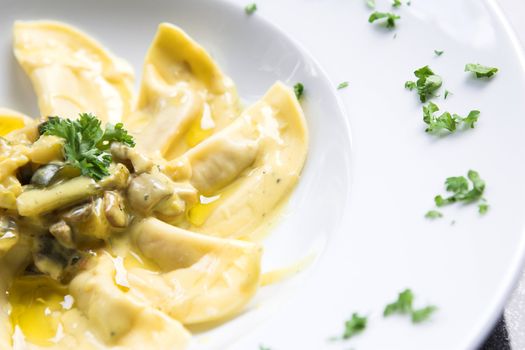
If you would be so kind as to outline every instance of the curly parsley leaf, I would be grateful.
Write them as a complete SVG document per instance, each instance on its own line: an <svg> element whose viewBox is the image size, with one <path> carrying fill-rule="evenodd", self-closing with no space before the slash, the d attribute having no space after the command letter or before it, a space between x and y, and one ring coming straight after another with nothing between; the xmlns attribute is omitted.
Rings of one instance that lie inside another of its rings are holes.
<svg viewBox="0 0 525 350"><path fill-rule="evenodd" d="M348 339L361 332L364 331L367 325L367 317L363 316L361 316L357 313L353 313L351 319L347 320L345 323L345 328L342 337L342 339Z"/></svg>
<svg viewBox="0 0 525 350"><path fill-rule="evenodd" d="M245 13L249 15L251 15L257 10L257 6L256 3L252 3L245 6Z"/></svg>
<svg viewBox="0 0 525 350"><path fill-rule="evenodd" d="M489 78L491 77L498 72L498 68L485 66L478 64L474 64L470 63L465 65L465 72L471 72L475 73L476 78L482 78L484 77Z"/></svg>
<svg viewBox="0 0 525 350"><path fill-rule="evenodd" d="M469 112L469 113L466 118L462 118L462 122L466 124L465 125L471 128L474 128L474 125L478 120L480 113L481 112L477 110L473 110Z"/></svg>
<svg viewBox="0 0 525 350"><path fill-rule="evenodd" d="M49 117L47 121L39 125L39 131L40 135L52 135L65 139L63 150L66 161L80 170L82 175L91 177L97 181L110 174L109 173L109 166L112 159L111 154L107 152L112 142L120 142L131 147L135 146L132 136L128 134L121 123L115 125L107 124L105 130L102 129L100 120L96 117L87 113L81 113L78 120L63 119L56 116Z"/></svg>
<svg viewBox="0 0 525 350"><path fill-rule="evenodd" d="M293 88L297 99L300 100L304 93L304 85L301 83L299 82L295 84Z"/></svg>
<svg viewBox="0 0 525 350"><path fill-rule="evenodd" d="M482 197L486 186L485 181L481 179L478 173L473 170L469 170L466 178L462 176L450 177L445 180L445 187L448 192L452 192L451 196L445 198L440 195L436 196L434 199L436 206L440 207L457 202L471 203L472 202L481 200L479 208L480 213L483 214L488 210L488 205Z"/></svg>
<svg viewBox="0 0 525 350"><path fill-rule="evenodd" d="M404 87L410 90L417 89L421 102L426 102L428 98L434 96L434 92L440 88L442 84L442 80L440 76L436 75L428 66L424 66L414 71L414 75L418 78L416 82L412 81L407 81Z"/></svg>
<svg viewBox="0 0 525 350"><path fill-rule="evenodd" d="M109 149L112 142L119 142L131 147L135 147L135 143L132 136L128 134L127 130L123 129L123 123L118 123L114 125L112 124L107 124L104 133L97 144L97 148L105 150Z"/></svg>
<svg viewBox="0 0 525 350"><path fill-rule="evenodd" d="M475 124L478 120L480 113L479 111L475 110L470 111L466 118L456 114L450 114L449 112L445 112L438 116L433 113L439 111L439 107L434 102L429 102L427 105L423 106L423 121L428 125L425 131L431 133L438 133L446 130L451 133L456 131L460 126L464 128L474 128Z"/></svg>
<svg viewBox="0 0 525 350"><path fill-rule="evenodd" d="M387 12L382 12L374 11L369 17L368 22L371 23L375 22L377 20L382 19L386 19L385 23L387 28L391 28L395 27L395 21L401 18L400 17L400 16Z"/></svg>
<svg viewBox="0 0 525 350"><path fill-rule="evenodd" d="M413 323L420 323L428 319L437 309L437 307L431 305L421 308L422 309L413 310L411 314L411 319Z"/></svg>

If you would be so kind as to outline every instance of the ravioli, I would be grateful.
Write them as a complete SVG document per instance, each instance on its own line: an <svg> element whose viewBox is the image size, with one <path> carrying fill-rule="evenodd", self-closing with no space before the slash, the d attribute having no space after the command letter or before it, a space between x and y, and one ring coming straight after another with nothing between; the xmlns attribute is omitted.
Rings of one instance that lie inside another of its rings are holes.
<svg viewBox="0 0 525 350"><path fill-rule="evenodd" d="M41 116L45 117L58 115L69 118L76 118L79 113L92 112L104 121L119 122L123 116L127 115L132 111L133 97L133 72L130 66L123 60L114 56L108 52L96 41L80 31L63 23L47 21L24 22L19 21L14 24L14 50L17 60L31 79L37 96Z"/></svg>
<svg viewBox="0 0 525 350"><path fill-rule="evenodd" d="M16 58L32 81L38 100L42 122L50 115L74 120L79 113L92 113L114 133L120 121L133 135L135 142L107 141L102 157L109 157L108 175L97 180L82 172L66 155L68 136L40 135L39 123L15 111L0 108L0 283L0 349L138 349L182 350L188 347L191 335L186 327L208 327L224 322L250 307L250 302L261 285L261 260L263 252L259 233L266 229L266 221L275 215L298 181L305 161L308 147L308 131L301 107L292 90L280 82L275 83L259 101L243 110L235 86L203 48L178 27L162 22L145 58L141 86L136 103L132 89L133 71L123 60L112 55L93 39L71 26L56 21L15 22L14 29L14 50Z"/></svg>
<svg viewBox="0 0 525 350"><path fill-rule="evenodd" d="M233 121L240 112L240 105L235 86L229 77L225 76L206 51L179 28L167 23L162 23L146 56L143 71L143 77L136 112L125 118L126 125L136 132L137 142L146 153L160 151L161 155L169 159L181 154Z"/></svg>
<svg viewBox="0 0 525 350"><path fill-rule="evenodd" d="M184 230L155 219L150 218L145 220L136 227L133 235L135 243L144 256L160 266L160 273L153 273L140 268L129 270L130 291L184 324L189 325L210 322L223 319L236 313L246 305L258 288L260 279L260 261L262 249L258 244L232 239L220 239Z"/></svg>
<svg viewBox="0 0 525 350"><path fill-rule="evenodd" d="M227 237L249 237L272 212L279 203L287 197L299 178L307 153L308 136L304 116L292 90L283 84L278 82L267 92L261 100L250 107L231 125L190 150L178 162L188 162L192 170L190 181L201 194L207 197L217 197L214 201L198 205L189 212L190 229L205 233Z"/></svg>

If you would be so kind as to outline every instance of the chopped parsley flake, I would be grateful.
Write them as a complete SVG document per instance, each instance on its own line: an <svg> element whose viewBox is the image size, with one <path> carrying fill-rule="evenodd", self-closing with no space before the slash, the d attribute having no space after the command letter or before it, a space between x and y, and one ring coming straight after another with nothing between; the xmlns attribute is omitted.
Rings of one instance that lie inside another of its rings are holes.
<svg viewBox="0 0 525 350"><path fill-rule="evenodd" d="M375 9L376 5L376 4L375 0L367 0L366 3L367 6L371 9Z"/></svg>
<svg viewBox="0 0 525 350"><path fill-rule="evenodd" d="M400 0L394 0L392 4L392 7L399 8L402 4Z"/></svg>
<svg viewBox="0 0 525 350"><path fill-rule="evenodd" d="M398 295L398 299L394 302L386 306L383 313L384 317L389 316L393 314L409 314L413 323L419 323L424 321L428 319L430 315L438 309L434 306L427 306L423 308L419 309L414 309L413 306L414 295L410 289L406 289Z"/></svg>
<svg viewBox="0 0 525 350"><path fill-rule="evenodd" d="M452 93L448 90L445 90L444 97L444 99L447 99L449 95L454 94Z"/></svg>
<svg viewBox="0 0 525 350"><path fill-rule="evenodd" d="M337 89L343 89L347 87L348 87L349 83L346 81L345 82L341 82L338 86Z"/></svg>
<svg viewBox="0 0 525 350"><path fill-rule="evenodd" d="M434 199L436 206L440 207L457 202L471 203L474 202L479 201L478 211L482 214L486 213L489 207L484 198L482 197L485 189L485 181L481 179L478 173L473 170L469 170L466 178L462 176L450 177L445 180L445 186L447 191L452 193L452 195L445 198L438 194Z"/></svg>
<svg viewBox="0 0 525 350"><path fill-rule="evenodd" d="M428 319L437 309L435 306L429 305L431 306L424 307L420 309L414 310L412 311L411 315L411 319L413 323L420 323Z"/></svg>
<svg viewBox="0 0 525 350"><path fill-rule="evenodd" d="M449 112L445 112L438 116L434 115L435 112L439 111L439 107L433 102L429 102L427 105L423 106L423 121L428 125L425 131L431 133L438 133L446 130L451 133L457 130L459 125L465 128L474 128L475 124L478 120L480 113L479 111L475 110L470 111L466 117L462 117L456 114L450 114Z"/></svg>
<svg viewBox="0 0 525 350"><path fill-rule="evenodd" d="M498 68L485 66L479 64L475 64L469 63L471 64L466 64L465 68L465 72L471 72L475 73L476 78L489 78L491 77L498 72Z"/></svg>
<svg viewBox="0 0 525 350"><path fill-rule="evenodd" d="M428 98L434 96L434 92L440 88L442 84L442 80L440 76L436 75L428 66L424 66L414 71L414 75L419 79L416 82L412 81L407 81L404 87L410 90L416 89L420 97L420 102L426 102Z"/></svg>
<svg viewBox="0 0 525 350"><path fill-rule="evenodd" d="M478 212L482 215L486 214L489 209L489 205L487 204L485 199L482 198L479 204L478 205Z"/></svg>
<svg viewBox="0 0 525 350"><path fill-rule="evenodd" d="M342 337L345 340L350 338L357 334L358 334L365 330L365 329L367 325L367 317L363 316L361 316L357 313L353 313L351 319L350 319L345 322L345 328Z"/></svg>
<svg viewBox="0 0 525 350"><path fill-rule="evenodd" d="M440 212L436 210L429 210L425 215L425 217L429 219L433 219L442 218L443 216L444 215Z"/></svg>
<svg viewBox="0 0 525 350"><path fill-rule="evenodd" d="M304 93L304 87L302 83L296 83L293 88L297 99L300 100Z"/></svg>
<svg viewBox="0 0 525 350"><path fill-rule="evenodd" d="M256 3L252 3L245 6L245 13L249 15L251 15L257 10L257 6Z"/></svg>
<svg viewBox="0 0 525 350"><path fill-rule="evenodd" d="M441 56L444 52L443 50L434 50L435 55L437 56Z"/></svg>
<svg viewBox="0 0 525 350"><path fill-rule="evenodd" d="M370 16L368 20L369 23L372 23L380 19L386 19L385 23L387 28L391 28L395 27L395 21L401 18L399 16L392 13L374 11Z"/></svg>
<svg viewBox="0 0 525 350"><path fill-rule="evenodd" d="M414 297L413 292L409 289L407 289L398 294L398 298L395 302L388 304L385 308L383 313L384 317L397 313L402 314L406 314L412 312L412 305Z"/></svg>

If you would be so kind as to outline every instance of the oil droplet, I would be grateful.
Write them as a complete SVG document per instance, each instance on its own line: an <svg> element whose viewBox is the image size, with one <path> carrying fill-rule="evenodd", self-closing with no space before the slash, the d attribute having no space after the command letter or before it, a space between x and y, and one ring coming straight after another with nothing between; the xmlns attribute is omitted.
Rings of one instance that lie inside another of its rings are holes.
<svg viewBox="0 0 525 350"><path fill-rule="evenodd" d="M203 115L198 119L192 122L186 135L186 142L189 147L194 147L205 139L209 137L213 133L214 125L213 119L211 117L211 113L209 105L205 103Z"/></svg>
<svg viewBox="0 0 525 350"><path fill-rule="evenodd" d="M22 276L16 278L8 292L8 300L11 306L10 319L14 329L17 325L25 336L27 341L36 345L45 346L51 345L59 326L59 318L61 313L62 307L61 303L67 294L67 288L56 281L46 276Z"/></svg>
<svg viewBox="0 0 525 350"><path fill-rule="evenodd" d="M0 116L0 136L4 136L13 131L22 128L25 124L23 119L21 118L16 117L12 116Z"/></svg>
<svg viewBox="0 0 525 350"><path fill-rule="evenodd" d="M128 270L134 268L140 268L148 270L154 272L160 272L160 267L156 263L151 260L132 250L131 249L124 258L124 267Z"/></svg>
<svg viewBox="0 0 525 350"><path fill-rule="evenodd" d="M199 202L191 208L188 212L188 219L190 223L196 226L202 226L207 219L211 213L216 207L220 199L221 195L216 195L212 197L206 197L201 195L199 198Z"/></svg>

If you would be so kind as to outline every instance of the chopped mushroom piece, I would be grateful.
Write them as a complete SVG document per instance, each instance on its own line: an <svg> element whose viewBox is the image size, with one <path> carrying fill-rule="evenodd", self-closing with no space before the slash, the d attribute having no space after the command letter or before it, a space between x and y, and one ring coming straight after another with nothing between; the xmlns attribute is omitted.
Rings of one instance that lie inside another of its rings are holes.
<svg viewBox="0 0 525 350"><path fill-rule="evenodd" d="M132 207L139 212L145 214L151 213L155 207L162 201L168 199L173 193L168 179L157 176L147 173L143 173L133 179L130 183L127 194Z"/></svg>
<svg viewBox="0 0 525 350"><path fill-rule="evenodd" d="M59 281L68 281L71 277L75 275L79 268L83 266L83 260L88 256L87 254L74 249L70 249L63 246L50 234L36 236L33 241L33 259L35 266L40 272L48 275L52 278Z"/></svg>
<svg viewBox="0 0 525 350"><path fill-rule="evenodd" d="M60 221L50 226L49 231L57 240L61 245L67 248L73 249L75 246L72 235L72 231L68 224L64 220L60 220Z"/></svg>
<svg viewBox="0 0 525 350"><path fill-rule="evenodd" d="M125 210L124 200L120 194L116 192L112 191L106 191L104 194L104 206L105 204L104 212L107 219L111 226L118 228L123 228L127 227L128 223L128 215Z"/></svg>

